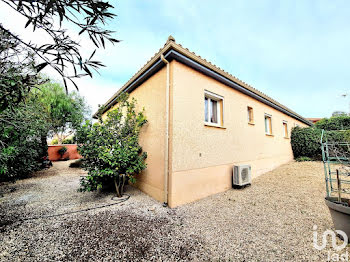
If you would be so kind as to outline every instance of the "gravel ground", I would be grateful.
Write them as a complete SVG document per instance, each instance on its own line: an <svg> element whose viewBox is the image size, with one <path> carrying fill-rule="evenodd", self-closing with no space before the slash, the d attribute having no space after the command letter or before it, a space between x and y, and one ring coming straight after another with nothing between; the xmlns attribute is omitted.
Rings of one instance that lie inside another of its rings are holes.
<svg viewBox="0 0 350 262"><path fill-rule="evenodd" d="M313 226L317 224L319 236L326 229L332 228L331 218L323 200L324 194L323 167L320 162L292 162L253 180L252 186L242 189L233 189L175 209L163 208L161 204L134 188L128 187L129 200L119 204L83 212L49 218L21 221L21 219L64 213L116 203L112 198L114 193L78 193L79 177L85 173L81 169L67 167L71 161L54 163L52 168L38 172L31 178L19 181L14 184L0 184L0 261L190 261L327 261L328 251L332 250L329 246L323 251L314 250L312 240Z"/></svg>

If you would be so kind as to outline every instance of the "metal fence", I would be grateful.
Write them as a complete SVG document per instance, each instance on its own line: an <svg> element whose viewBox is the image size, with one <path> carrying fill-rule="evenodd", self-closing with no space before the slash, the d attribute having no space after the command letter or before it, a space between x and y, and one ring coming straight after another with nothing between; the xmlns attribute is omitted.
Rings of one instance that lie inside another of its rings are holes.
<svg viewBox="0 0 350 262"><path fill-rule="evenodd" d="M341 138L343 136L334 136L334 132L349 132L348 130L326 131L322 130L321 140L320 140L322 152L322 156L324 167L325 178L327 197L336 197L339 202L345 203L349 203L350 191L350 142L346 141L345 136Z"/></svg>

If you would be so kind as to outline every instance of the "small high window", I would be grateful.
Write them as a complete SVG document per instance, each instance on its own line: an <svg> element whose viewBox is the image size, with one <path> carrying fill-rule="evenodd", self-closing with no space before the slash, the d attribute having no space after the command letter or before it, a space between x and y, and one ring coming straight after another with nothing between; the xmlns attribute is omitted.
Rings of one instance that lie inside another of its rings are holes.
<svg viewBox="0 0 350 262"><path fill-rule="evenodd" d="M272 122L271 115L265 114L265 134L270 135L272 135Z"/></svg>
<svg viewBox="0 0 350 262"><path fill-rule="evenodd" d="M205 94L204 98L205 106L205 114L204 119L205 117L205 123L210 125L221 126L223 125L223 97L220 96L210 92L206 91Z"/></svg>
<svg viewBox="0 0 350 262"><path fill-rule="evenodd" d="M288 125L286 121L283 121L283 127L284 133L284 137L286 138L290 137L288 135Z"/></svg>
<svg viewBox="0 0 350 262"><path fill-rule="evenodd" d="M248 106L247 108L248 122L250 124L254 124L254 121L253 108Z"/></svg>

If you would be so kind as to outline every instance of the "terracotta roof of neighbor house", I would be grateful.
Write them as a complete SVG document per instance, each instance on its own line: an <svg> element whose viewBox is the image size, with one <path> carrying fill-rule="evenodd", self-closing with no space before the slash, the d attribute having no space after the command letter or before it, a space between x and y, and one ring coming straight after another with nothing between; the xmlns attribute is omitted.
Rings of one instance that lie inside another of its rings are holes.
<svg viewBox="0 0 350 262"><path fill-rule="evenodd" d="M321 120L323 118L306 118L307 120L313 123L315 123Z"/></svg>
<svg viewBox="0 0 350 262"><path fill-rule="evenodd" d="M133 90L158 70L166 64L161 59L161 55L163 55L167 58L172 58L181 62L196 64L196 68L203 72L205 71L210 72L222 81L229 81L238 89L257 99L261 98L263 102L268 104L283 112L288 114L297 119L311 126L312 122L309 121L270 97L232 75L198 55L184 47L180 44L176 43L174 37L170 36L162 49L161 47L158 52L135 74L131 77L127 83L121 88L103 105L104 109L102 113L106 112L109 109L116 103L116 98L123 92L128 92ZM97 117L97 113L95 113L93 117Z"/></svg>

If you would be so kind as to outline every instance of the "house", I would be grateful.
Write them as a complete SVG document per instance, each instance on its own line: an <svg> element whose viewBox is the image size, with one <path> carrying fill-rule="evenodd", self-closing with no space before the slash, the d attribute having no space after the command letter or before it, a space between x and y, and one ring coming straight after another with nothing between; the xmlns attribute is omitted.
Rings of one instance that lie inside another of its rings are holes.
<svg viewBox="0 0 350 262"><path fill-rule="evenodd" d="M309 121L276 101L176 43L174 38L170 36L164 46L114 95L104 105L103 117L115 105L117 97L123 92L129 92L130 96L136 98L140 108L144 107L148 122L141 132L140 143L148 154L147 168L138 178L136 185L139 189L156 199L173 207L194 201L216 193L230 189L232 185L232 173L233 165L247 164L251 165L253 178L273 169L293 159L290 138L291 127L297 126L312 126Z"/></svg>

